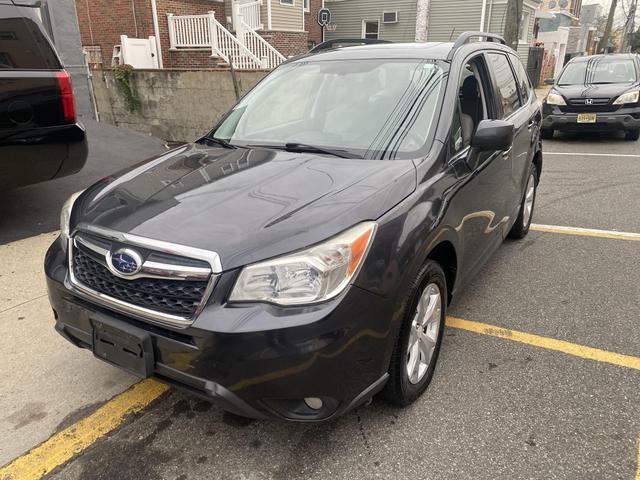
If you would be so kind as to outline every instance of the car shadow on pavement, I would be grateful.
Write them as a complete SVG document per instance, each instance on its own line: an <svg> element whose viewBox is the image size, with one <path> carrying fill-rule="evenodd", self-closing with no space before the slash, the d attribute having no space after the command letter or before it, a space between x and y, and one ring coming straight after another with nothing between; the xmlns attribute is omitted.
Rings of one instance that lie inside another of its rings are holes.
<svg viewBox="0 0 640 480"><path fill-rule="evenodd" d="M86 127L89 146L89 155L85 167L76 175L0 193L0 245L24 238L57 230L59 226L59 216L60 210L66 199L73 193L86 188L101 178L122 169L138 163L142 160L166 151L163 141L131 130L89 120L82 120Z"/></svg>

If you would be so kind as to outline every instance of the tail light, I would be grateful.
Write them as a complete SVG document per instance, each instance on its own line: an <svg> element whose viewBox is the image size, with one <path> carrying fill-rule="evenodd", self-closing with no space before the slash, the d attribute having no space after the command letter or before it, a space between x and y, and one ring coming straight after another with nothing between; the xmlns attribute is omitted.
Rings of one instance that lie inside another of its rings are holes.
<svg viewBox="0 0 640 480"><path fill-rule="evenodd" d="M70 74L65 70L56 73L56 77L58 82L59 92L62 104L64 121L66 123L75 123L76 119L76 112L71 79Z"/></svg>

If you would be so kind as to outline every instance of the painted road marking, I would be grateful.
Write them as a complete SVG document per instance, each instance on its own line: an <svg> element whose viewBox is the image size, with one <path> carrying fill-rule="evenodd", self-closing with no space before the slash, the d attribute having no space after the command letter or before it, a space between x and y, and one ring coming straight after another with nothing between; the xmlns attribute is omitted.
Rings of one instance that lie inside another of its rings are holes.
<svg viewBox="0 0 640 480"><path fill-rule="evenodd" d="M640 371L640 357L636 357L607 351L556 339L504 328L479 322L471 321L455 317L448 316L446 320L446 326L509 340L563 353L582 358L624 367Z"/></svg>
<svg viewBox="0 0 640 480"><path fill-rule="evenodd" d="M638 441L638 447L637 464L636 462L637 467L636 478L635 480L640 480L640 438Z"/></svg>
<svg viewBox="0 0 640 480"><path fill-rule="evenodd" d="M112 431L122 424L126 416L137 412L145 408L170 388L153 380L146 380L134 385L99 408L92 414L53 436L24 455L19 457L0 469L0 480L37 480L71 459L95 443L98 439Z"/></svg>
<svg viewBox="0 0 640 480"><path fill-rule="evenodd" d="M14 460L0 469L0 480L37 480L59 467L89 447L102 437L119 427L123 423L126 416L143 410L170 388L153 380L144 380L103 405L91 415L53 436L26 454ZM640 358L575 344L569 342L508 329L482 323L449 316L446 320L447 327L455 328L513 341L582 358L624 367L640 371ZM635 480L640 480L640 449L638 455L639 469Z"/></svg>
<svg viewBox="0 0 640 480"><path fill-rule="evenodd" d="M551 233L556 233L569 235L584 236L613 239L635 241L640 241L640 233L623 232L612 230L605 230L585 228L537 224L531 224L530 230L535 231Z"/></svg>
<svg viewBox="0 0 640 480"><path fill-rule="evenodd" d="M543 151L543 155L571 156L582 156L605 157L615 157L640 158L640 154L624 154L602 153L593 153L571 152L551 152Z"/></svg>

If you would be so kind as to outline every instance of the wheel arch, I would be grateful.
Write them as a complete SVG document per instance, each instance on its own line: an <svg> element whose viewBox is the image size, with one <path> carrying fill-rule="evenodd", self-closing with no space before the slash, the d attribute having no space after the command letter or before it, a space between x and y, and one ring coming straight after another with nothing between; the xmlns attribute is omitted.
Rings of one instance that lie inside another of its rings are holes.
<svg viewBox="0 0 640 480"><path fill-rule="evenodd" d="M542 152L543 151L539 150L534 154L532 161L536 168L537 176L538 183L539 183L541 176L543 164Z"/></svg>
<svg viewBox="0 0 640 480"><path fill-rule="evenodd" d="M432 260L438 263L444 271L447 285L447 303L451 303L458 272L458 256L453 243L448 240L444 240L439 243L433 248L431 250L427 256L427 260Z"/></svg>

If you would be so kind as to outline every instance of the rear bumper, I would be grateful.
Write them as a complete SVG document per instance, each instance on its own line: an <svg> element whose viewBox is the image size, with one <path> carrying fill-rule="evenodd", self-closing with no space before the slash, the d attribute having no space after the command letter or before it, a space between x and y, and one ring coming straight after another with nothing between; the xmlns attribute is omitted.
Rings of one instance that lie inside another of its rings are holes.
<svg viewBox="0 0 640 480"><path fill-rule="evenodd" d="M296 421L321 421L336 417L362 404L383 388L387 378L387 369L395 337L390 301L354 286L334 301L308 309L280 309L275 316L274 306L260 305L229 307L212 299L193 325L183 329L171 329L150 324L98 306L76 294L67 281L67 270L64 253L56 240L47 254L45 265L49 297L56 319L56 330L77 347L93 350L95 319L107 322L116 328L136 329L151 340L154 360L151 376L216 403L224 409L243 416L262 419L273 418ZM221 319L239 327L251 320L262 326L259 331L222 331L212 329L210 319ZM314 411L303 402L307 396L323 399L323 408ZM299 324L303 317L311 323Z"/></svg>
<svg viewBox="0 0 640 480"><path fill-rule="evenodd" d="M0 191L49 180L73 174L81 170L85 164L88 153L88 147L85 129L81 123L76 124L33 129L7 134L0 141Z"/></svg>
<svg viewBox="0 0 640 480"><path fill-rule="evenodd" d="M640 107L629 107L621 108L614 112L596 112L596 123L577 123L578 113L567 113L563 112L557 107L543 104L543 115L542 128L563 131L628 131L640 129Z"/></svg>

